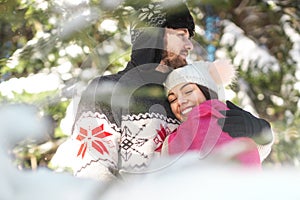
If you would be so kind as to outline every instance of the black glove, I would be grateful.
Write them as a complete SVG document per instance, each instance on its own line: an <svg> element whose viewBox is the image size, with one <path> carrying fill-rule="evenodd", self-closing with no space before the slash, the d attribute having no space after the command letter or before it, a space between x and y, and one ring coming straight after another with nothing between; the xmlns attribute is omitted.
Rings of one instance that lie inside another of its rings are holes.
<svg viewBox="0 0 300 200"><path fill-rule="evenodd" d="M254 139L256 143L261 144L266 144L271 142L273 138L273 137L270 125L267 121L263 119L257 118L250 113L233 104L232 102L228 101L226 101L227 106L230 110L223 111L219 111L226 117L224 118L219 118L218 123L221 127L224 132L228 132L228 134L232 137L248 137Z"/></svg>

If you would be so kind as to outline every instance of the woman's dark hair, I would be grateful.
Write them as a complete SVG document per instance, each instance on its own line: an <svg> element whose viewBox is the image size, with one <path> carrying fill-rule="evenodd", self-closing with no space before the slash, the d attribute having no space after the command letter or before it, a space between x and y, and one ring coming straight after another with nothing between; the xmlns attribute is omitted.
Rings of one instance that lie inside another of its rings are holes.
<svg viewBox="0 0 300 200"><path fill-rule="evenodd" d="M200 90L201 90L204 95L206 99L206 100L217 99L218 99L218 97L217 93L211 90L204 86L196 84Z"/></svg>

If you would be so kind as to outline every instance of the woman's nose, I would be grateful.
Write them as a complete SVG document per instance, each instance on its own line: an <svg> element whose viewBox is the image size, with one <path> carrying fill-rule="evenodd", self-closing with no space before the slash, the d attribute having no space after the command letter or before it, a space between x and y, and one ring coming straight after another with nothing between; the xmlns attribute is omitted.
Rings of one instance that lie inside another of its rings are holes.
<svg viewBox="0 0 300 200"><path fill-rule="evenodd" d="M178 97L178 104L181 105L187 102L187 99L183 97Z"/></svg>

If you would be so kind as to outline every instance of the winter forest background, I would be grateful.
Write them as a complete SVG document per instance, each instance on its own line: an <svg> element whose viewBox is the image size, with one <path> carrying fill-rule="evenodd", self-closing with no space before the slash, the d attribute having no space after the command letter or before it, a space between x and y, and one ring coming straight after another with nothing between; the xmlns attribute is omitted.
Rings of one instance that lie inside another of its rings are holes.
<svg viewBox="0 0 300 200"><path fill-rule="evenodd" d="M133 8L143 4L148 1L118 0L80 0L76 1L66 0L0 0L0 96L2 125L21 128L29 124L22 123L22 110L17 110L15 105L25 104L36 108L40 118L47 122L47 126L43 129L44 137L35 140L25 137L9 147L9 153L15 166L19 169L35 169L41 166L49 166L49 162L58 145L62 143L70 133L72 119L80 93L91 79L98 75L103 74L115 73L122 68L130 56L130 47L129 24ZM230 99L242 107L261 117L266 119L271 123L275 136L275 141L270 156L264 161L263 166L267 168L281 168L288 165L299 169L300 163L300 140L299 136L300 122L300 0L186 0L196 22L195 48L190 57L191 60L204 59L210 60L222 57L230 58L239 71L239 78L237 83L228 89L226 99ZM10 119L5 108L14 108L19 113ZM13 135L19 133L9 132Z"/></svg>

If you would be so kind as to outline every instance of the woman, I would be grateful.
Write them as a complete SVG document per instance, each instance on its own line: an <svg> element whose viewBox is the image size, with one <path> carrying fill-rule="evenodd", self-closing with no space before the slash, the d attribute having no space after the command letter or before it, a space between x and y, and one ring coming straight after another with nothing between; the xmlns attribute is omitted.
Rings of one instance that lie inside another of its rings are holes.
<svg viewBox="0 0 300 200"><path fill-rule="evenodd" d="M218 124L218 120L224 116L219 111L224 110L228 110L227 105L217 99L222 91L219 87L231 83L235 76L235 71L232 65L224 61L216 61L213 63L200 61L175 70L171 72L165 82L165 86L169 103L172 111L178 120L182 122L180 126L171 134L166 139L162 148L162 152L170 155L179 154L189 151L198 151L202 157L208 156L210 152L217 150L226 144L237 142L241 143L247 146L246 150L236 156L237 161L246 166L252 166L260 168L261 166L258 150L253 140L249 138L232 138L228 133L224 132Z"/></svg>

